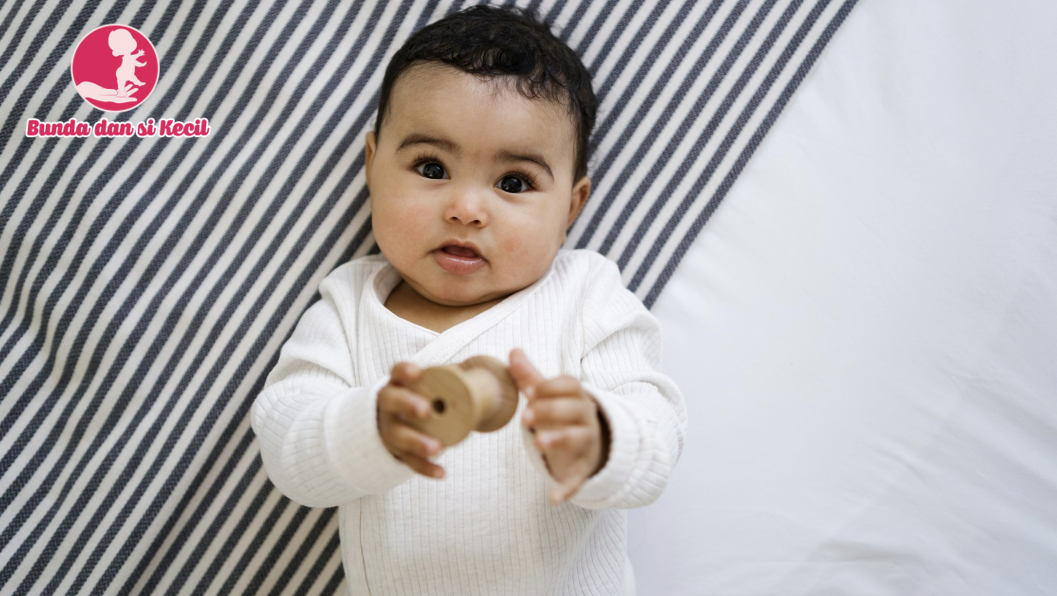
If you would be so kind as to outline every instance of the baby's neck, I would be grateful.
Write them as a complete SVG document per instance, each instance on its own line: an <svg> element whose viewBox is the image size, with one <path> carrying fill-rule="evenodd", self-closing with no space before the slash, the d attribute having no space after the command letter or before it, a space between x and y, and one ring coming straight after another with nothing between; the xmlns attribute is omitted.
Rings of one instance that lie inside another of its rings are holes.
<svg viewBox="0 0 1057 596"><path fill-rule="evenodd" d="M440 333L487 310L502 301L502 298L467 306L449 306L436 303L429 300L419 294L407 283L401 280L386 299L384 304L387 309L404 319L433 331Z"/></svg>

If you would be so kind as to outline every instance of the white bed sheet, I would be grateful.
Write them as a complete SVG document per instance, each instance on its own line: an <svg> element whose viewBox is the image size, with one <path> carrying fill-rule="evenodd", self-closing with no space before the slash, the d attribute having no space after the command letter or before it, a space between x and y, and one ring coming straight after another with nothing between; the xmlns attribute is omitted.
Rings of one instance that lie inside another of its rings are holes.
<svg viewBox="0 0 1057 596"><path fill-rule="evenodd" d="M630 515L630 551L643 595L899 594L990 595L1057 594L1057 190L1057 2L922 2L915 0L862 0L841 28L667 286L654 310L666 328L666 366L686 393L691 425L682 459L662 500Z"/></svg>

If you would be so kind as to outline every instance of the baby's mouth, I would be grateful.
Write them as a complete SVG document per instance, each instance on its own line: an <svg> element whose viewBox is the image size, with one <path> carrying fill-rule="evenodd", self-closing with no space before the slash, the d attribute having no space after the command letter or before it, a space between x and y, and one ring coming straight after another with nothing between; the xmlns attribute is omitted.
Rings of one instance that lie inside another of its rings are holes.
<svg viewBox="0 0 1057 596"><path fill-rule="evenodd" d="M451 245L452 246L446 246L441 249L442 251L452 255L464 258L473 259L480 258L480 255L476 251L471 248Z"/></svg>
<svg viewBox="0 0 1057 596"><path fill-rule="evenodd" d="M462 275L471 274L481 270L487 265L486 259L476 250L468 246L463 246L452 244L441 247L433 252L433 257L437 264L445 271L452 274Z"/></svg>

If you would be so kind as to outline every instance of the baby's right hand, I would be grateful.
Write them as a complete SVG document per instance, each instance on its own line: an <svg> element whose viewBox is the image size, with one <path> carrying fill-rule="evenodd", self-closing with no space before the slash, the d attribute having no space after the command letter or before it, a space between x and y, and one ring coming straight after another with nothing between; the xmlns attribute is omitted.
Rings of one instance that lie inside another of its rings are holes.
<svg viewBox="0 0 1057 596"><path fill-rule="evenodd" d="M410 390L408 386L417 380L423 371L409 362L399 362L391 369L390 382L378 392L378 428L383 443L392 455L420 474L437 479L444 478L444 469L428 460L439 455L442 445L439 440L420 431L408 424L407 420L417 418L422 420L429 416L430 402L422 396Z"/></svg>

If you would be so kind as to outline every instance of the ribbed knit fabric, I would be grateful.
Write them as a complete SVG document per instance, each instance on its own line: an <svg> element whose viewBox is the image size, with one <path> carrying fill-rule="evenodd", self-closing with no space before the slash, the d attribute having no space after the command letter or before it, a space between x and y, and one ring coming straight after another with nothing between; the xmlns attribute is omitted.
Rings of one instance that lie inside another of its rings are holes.
<svg viewBox="0 0 1057 596"><path fill-rule="evenodd" d="M682 448L687 423L683 399L677 387L659 371L661 346L658 322L623 285L616 265L589 250L562 251L543 278L488 310L440 334L405 321L383 307L385 298L399 281L399 274L379 255L357 259L336 269L320 284L321 299L304 314L254 405L252 420L270 479L290 498L307 506L338 506L343 557L349 594L469 594L596 595L635 594L634 577L627 557L625 509L649 504L660 495ZM378 437L375 399L394 363L407 360L421 367L458 362L483 353L505 360L514 347L521 347L545 378L566 374L577 376L599 404L611 430L611 446L606 465L567 503L553 507L546 499L553 482L520 420L524 399L513 421L497 433L475 433L435 459L447 472L441 482L419 476L389 454Z"/></svg>

